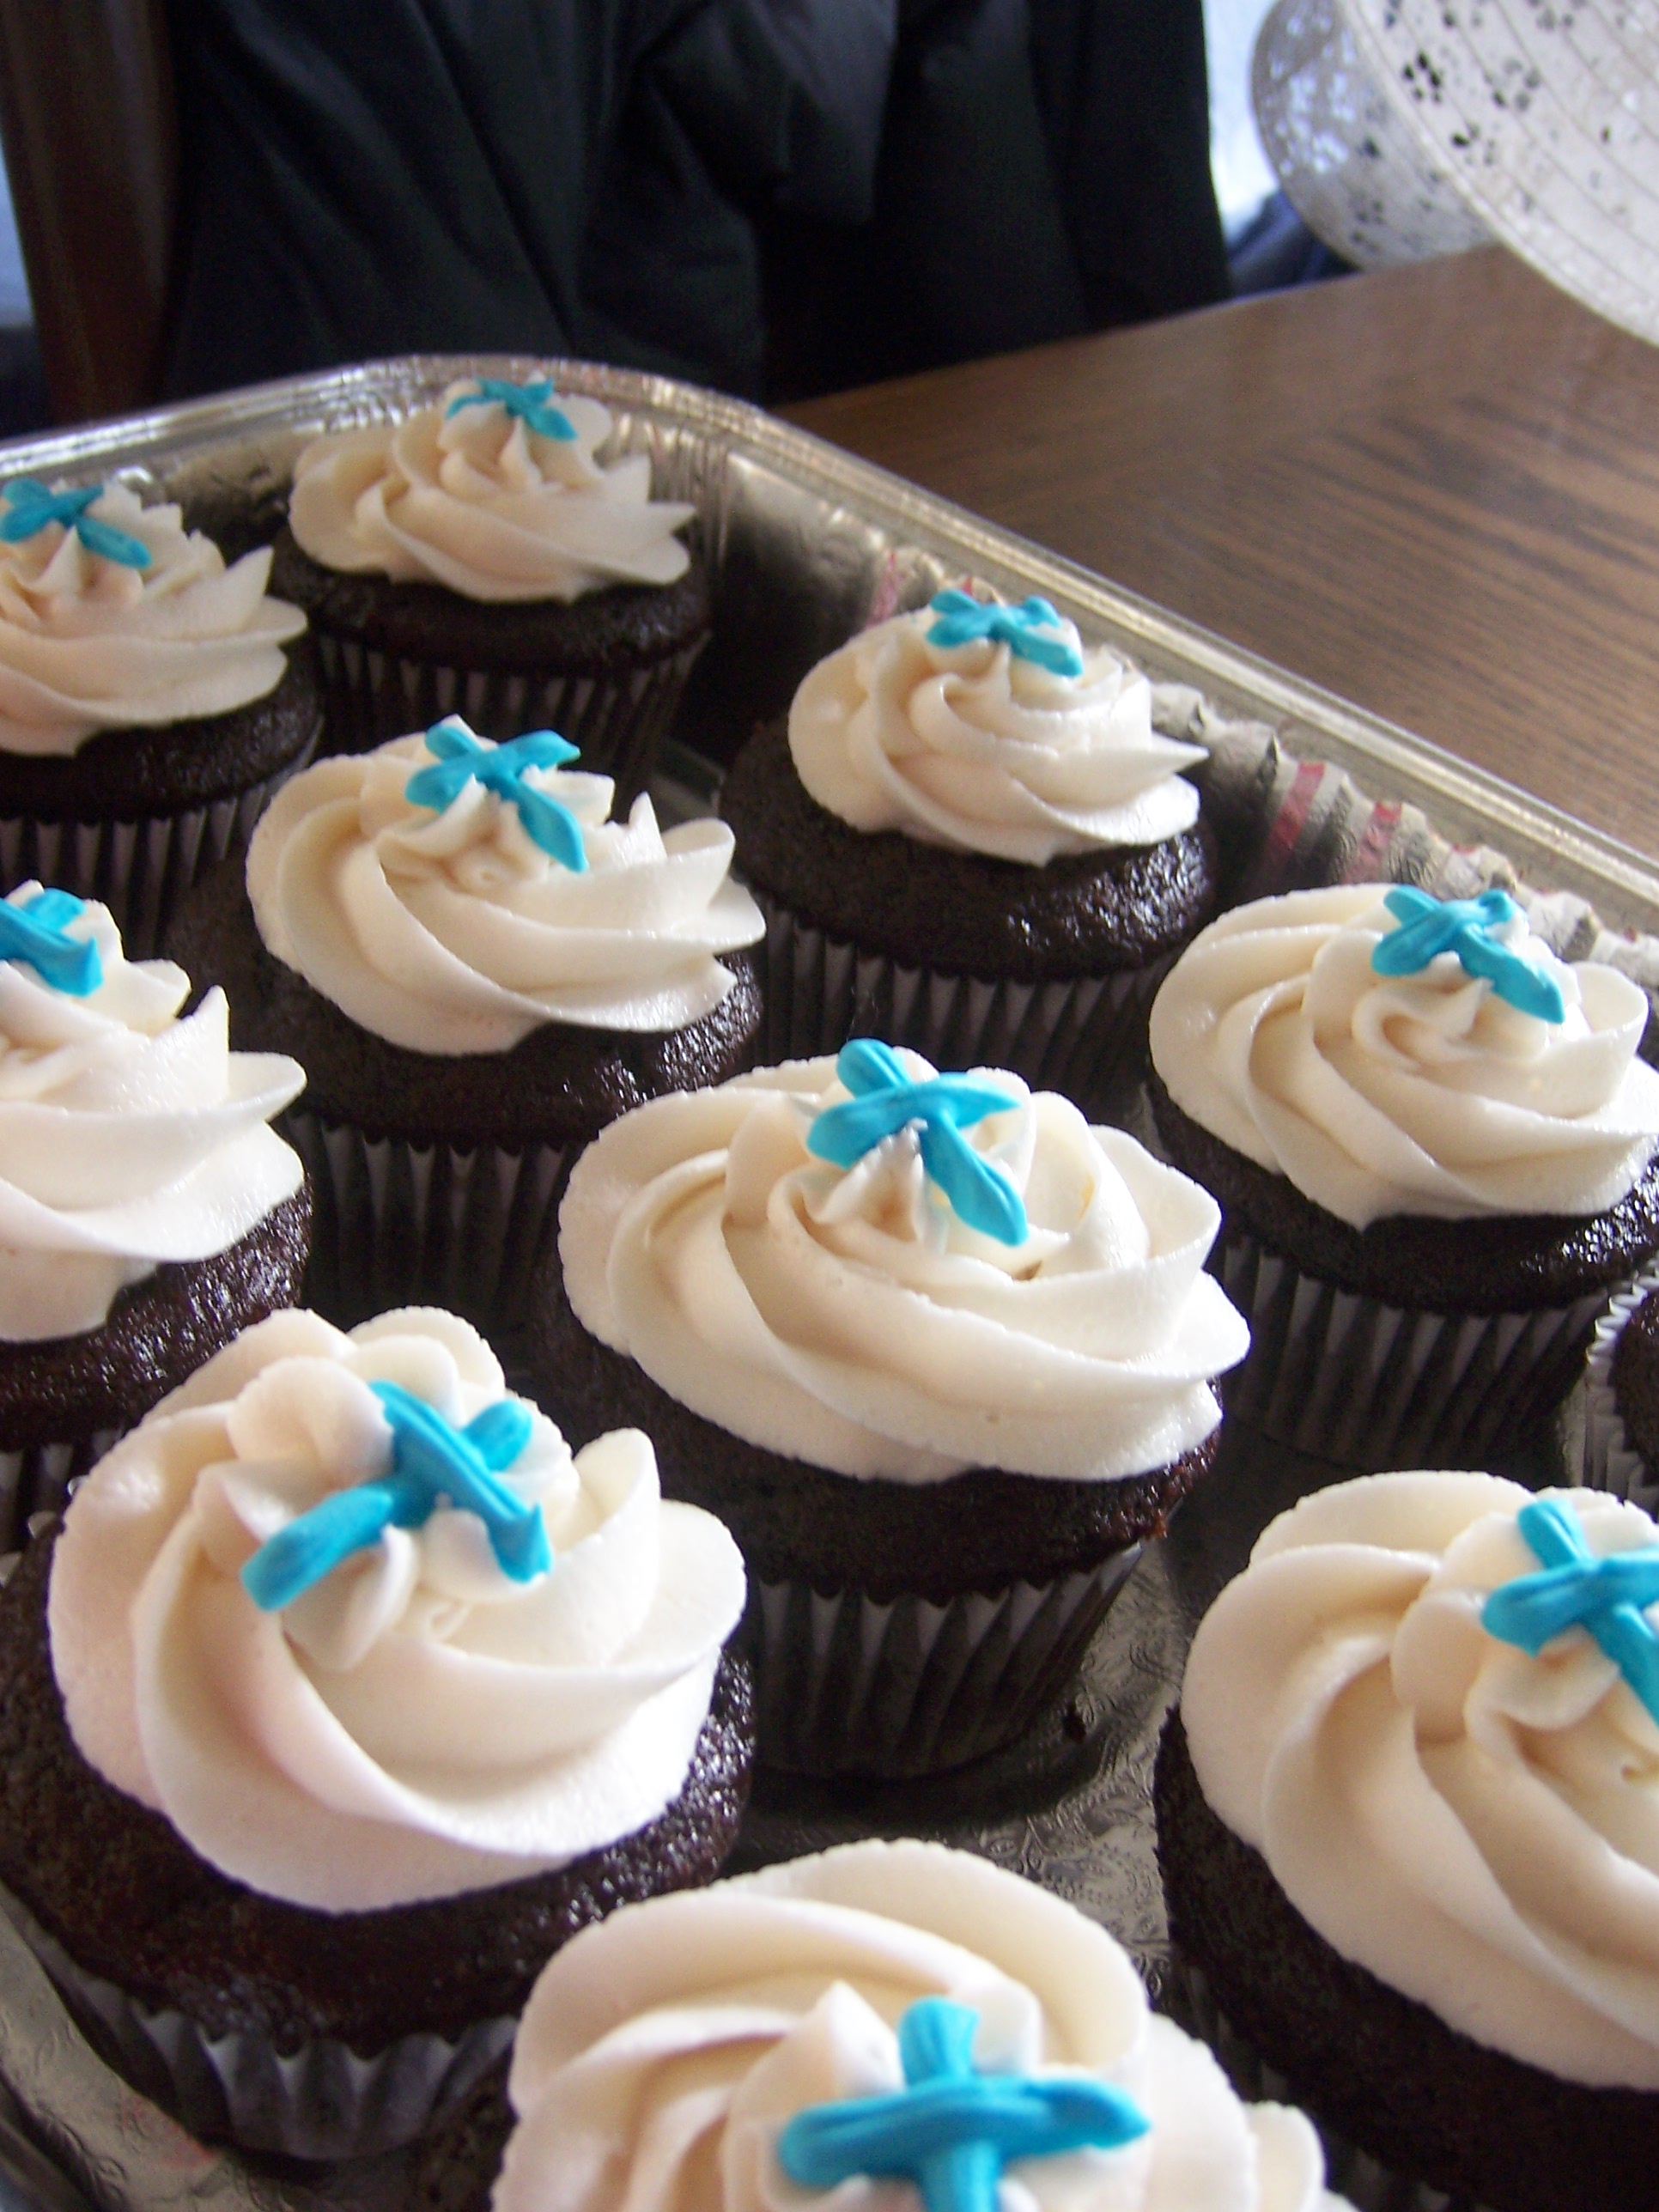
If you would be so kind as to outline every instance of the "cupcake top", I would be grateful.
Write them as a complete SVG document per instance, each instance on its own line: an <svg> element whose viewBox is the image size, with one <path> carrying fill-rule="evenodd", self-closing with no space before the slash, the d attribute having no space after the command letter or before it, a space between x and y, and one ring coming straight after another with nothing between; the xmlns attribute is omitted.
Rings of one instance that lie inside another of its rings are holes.
<svg viewBox="0 0 1659 2212"><path fill-rule="evenodd" d="M612 434L610 410L592 398L556 394L545 377L523 381L469 378L449 386L438 403L399 422L330 434L313 441L298 457L289 515L295 539L309 557L326 568L437 584L476 602L568 601L612 583L661 585L675 581L689 567L688 551L674 535L696 513L690 504L651 500L651 459L639 453L602 466L595 456Z"/></svg>
<svg viewBox="0 0 1659 2212"><path fill-rule="evenodd" d="M975 1467L1070 1479L1107 1479L1160 1468L1201 1443L1220 1418L1209 1380L1244 1357L1247 1328L1203 1266L1219 1218L1210 1196L1118 1130L1090 1127L1070 1102L998 1070L942 1079L918 1055L861 1039L830 1059L793 1063L646 1103L609 1126L577 1160L562 1208L560 1248L570 1306L589 1333L631 1358L680 1402L749 1442L843 1474L924 1483Z"/></svg>
<svg viewBox="0 0 1659 2212"><path fill-rule="evenodd" d="M1659 1074L1636 1056L1649 1009L1643 992L1626 977L1600 963L1563 964L1529 931L1522 910L1501 891L1443 903L1407 886L1358 885L1297 892L1234 908L1207 927L1184 951L1161 988L1150 1019L1152 1061L1176 1107L1247 1158L1285 1175L1306 1197L1356 1228L1397 1212L1460 1218L1488 1214L1594 1214L1614 1204L1634 1187L1659 1140Z"/></svg>
<svg viewBox="0 0 1659 2212"><path fill-rule="evenodd" d="M365 1910L478 1889L559 1867L651 1821L681 1790L708 1710L720 1647L744 1609L744 1582L737 1547L712 1516L660 1500L653 1450L639 1431L616 1431L573 1457L552 1423L505 1389L500 1365L478 1334L449 1314L410 1308L342 1334L309 1311L279 1312L216 1354L100 1462L71 1500L52 1561L49 1616L52 1660L76 1746L106 1781L164 1814L202 1859L265 1894L331 1911Z"/></svg>
<svg viewBox="0 0 1659 2212"><path fill-rule="evenodd" d="M1060 856L1160 842L1191 827L1199 814L1198 792L1178 772L1206 758L1204 749L1165 738L1152 729L1149 682L1104 646L1084 650L1076 628L1037 597L1012 608L947 590L924 609L872 626L817 665L798 688L787 721L791 754L803 785L818 804L860 831L897 830L920 842L1040 866Z"/></svg>
<svg viewBox="0 0 1659 2212"><path fill-rule="evenodd" d="M519 2120L494 2191L494 2212L600 2212L625 2203L632 2212L905 2212L921 2202L921 2173L958 2149L956 2192L936 2172L927 2203L1073 2212L1335 2212L1314 2129L1299 2112L1240 2102L1210 2052L1150 2008L1128 1959L1109 1936L1058 1898L969 1854L908 1841L861 1843L618 1911L558 1952L533 1990L515 2044L508 2092Z"/></svg>
<svg viewBox="0 0 1659 2212"><path fill-rule="evenodd" d="M1486 1474L1426 1473L1372 1476L1313 1494L1272 1523L1198 1630L1181 1707L1195 1772L1208 1803L1233 1832L1260 1851L1291 1904L1329 1944L1479 2043L1581 2083L1659 2089L1659 1530L1639 1508L1594 1491L1530 1493Z"/></svg>
<svg viewBox="0 0 1659 2212"><path fill-rule="evenodd" d="M119 1289L149 1277L161 1262L200 1260L227 1249L301 1186L299 1158L265 1124L304 1087L304 1070L286 1056L229 1052L226 998L216 988L187 1018L178 1018L191 987L185 971L167 961L127 962L108 909L28 882L0 902L0 1342L36 1341L101 1327Z"/></svg>
<svg viewBox="0 0 1659 2212"><path fill-rule="evenodd" d="M271 550L251 551L228 568L216 546L200 532L185 532L177 505L143 506L131 489L118 483L70 490L25 478L12 480L0 495L0 750L33 756L69 756L98 730L162 725L224 714L264 696L282 681L287 666L282 647L305 629L300 610L265 595Z"/></svg>
<svg viewBox="0 0 1659 2212"><path fill-rule="evenodd" d="M436 1055L503 1051L549 1021L613 1030L664 1031L684 1026L719 1006L735 981L714 955L756 942L765 927L750 894L729 880L732 833L712 818L659 832L649 796L638 797L625 823L609 820L612 780L563 768L576 750L546 731L496 747L452 717L427 733L398 739L367 755L328 758L289 781L260 820L249 848L246 886L265 947L361 1026L398 1045Z"/></svg>

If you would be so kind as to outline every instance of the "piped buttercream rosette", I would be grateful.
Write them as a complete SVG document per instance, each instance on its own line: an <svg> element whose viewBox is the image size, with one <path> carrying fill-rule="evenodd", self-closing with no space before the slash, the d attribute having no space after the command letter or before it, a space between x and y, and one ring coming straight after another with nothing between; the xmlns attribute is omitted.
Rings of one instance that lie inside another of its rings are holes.
<svg viewBox="0 0 1659 2212"><path fill-rule="evenodd" d="M1385 943L1402 930L1384 886L1357 885L1297 892L1237 908L1212 923L1182 954L1154 1001L1150 1031L1153 1063L1176 1107L1249 1160L1279 1172L1326 1211L1358 1228L1396 1212L1462 1218L1493 1214L1593 1214L1631 1191L1659 1140L1659 1075L1636 1055L1649 1010L1641 989L1613 969L1595 963L1563 963L1531 934L1517 908L1486 933L1492 945L1559 993L1559 1021L1525 1010L1446 950L1412 973L1379 972Z"/></svg>
<svg viewBox="0 0 1659 2212"><path fill-rule="evenodd" d="M1000 1093L1000 1111L980 1107L955 1139L1012 1192L1023 1218L1012 1237L969 1225L927 1172L925 1131L899 1127L843 1167L816 1149L813 1129L853 1097L829 1060L790 1063L711 1089L650 1102L606 1128L576 1164L561 1213L561 1249L569 1304L591 1334L629 1356L679 1401L745 1440L843 1474L931 1483L973 1466L1069 1479L1107 1479L1165 1466L1200 1443L1220 1418L1210 1380L1244 1356L1245 1326L1203 1267L1220 1218L1212 1199L1120 1131L1091 1127L1072 1103L1002 1071L975 1071L967 1085ZM919 1054L886 1055L917 1086L940 1085Z"/></svg>
<svg viewBox="0 0 1659 2212"><path fill-rule="evenodd" d="M1484 1474L1417 1473L1374 1476L1316 1493L1274 1522L1199 1628L1188 1663L1181 1708L1194 1767L1208 1804L1233 1832L1258 1850L1293 1906L1331 1946L1478 2043L1574 2082L1659 2091L1659 1529L1638 1507L1597 1492L1530 1493Z"/></svg>
<svg viewBox="0 0 1659 2212"><path fill-rule="evenodd" d="M303 551L325 568L439 584L473 601L571 600L610 583L666 585L685 574L690 556L676 534L696 512L689 504L651 499L651 457L637 453L604 464L597 457L612 436L611 415L598 400L553 392L542 379L524 385L469 378L448 386L438 404L416 410L403 422L334 433L315 441L299 454L289 512L294 536Z"/></svg>
<svg viewBox="0 0 1659 2212"><path fill-rule="evenodd" d="M399 1431L389 1409L413 1401L443 1434L489 1425L505 1399L501 1368L482 1338L451 1315L410 1308L343 1334L307 1311L277 1314L215 1357L100 1463L71 1502L52 1561L51 1649L71 1733L85 1758L112 1785L161 1812L202 1859L264 1893L329 1911L362 1911L478 1889L556 1868L647 1825L680 1790L707 1712L721 1646L744 1608L744 1578L735 1546L711 1516L661 1501L650 1443L635 1431L605 1436L574 1458L550 1420L507 1400L523 1447L492 1475L516 1519L538 1515L550 1566L508 1572L486 1519L435 1495L422 1516L392 1509L367 1539L280 1605L249 1568L265 1547L357 1490L398 1489Z"/></svg>
<svg viewBox="0 0 1659 2212"><path fill-rule="evenodd" d="M1106 647L1084 648L1074 625L1042 601L977 610L963 592L941 594L931 607L874 625L817 665L800 684L789 714L789 745L798 774L812 799L859 831L898 830L923 842L1038 866L1065 855L1158 842L1192 827L1200 811L1197 790L1180 773L1206 758L1204 749L1165 738L1153 729L1149 682Z"/></svg>
<svg viewBox="0 0 1659 2212"><path fill-rule="evenodd" d="M0 937L0 1341L16 1343L78 1334L101 1326L119 1289L149 1277L163 1262L201 1260L224 1251L301 1186L301 1161L267 1125L304 1085L303 1070L283 1055L230 1052L226 998L216 988L189 1016L179 1017L191 987L184 971L167 961L128 962L107 909L27 883L4 900ZM50 981L52 941L61 954L92 956L80 975Z"/></svg>
<svg viewBox="0 0 1659 2212"><path fill-rule="evenodd" d="M19 507L23 487L11 486L0 517L42 521L30 534L12 537L0 526L0 750L35 756L70 756L96 731L162 725L222 714L265 696L283 680L287 664L283 647L306 629L303 613L265 592L272 557L269 548L250 552L228 567L210 538L185 528L177 505L143 506L130 488L113 483L105 486L86 514L108 534L88 544L70 521L47 518L52 500ZM94 547L125 541L143 559L112 558Z"/></svg>
<svg viewBox="0 0 1659 2212"><path fill-rule="evenodd" d="M1206 2049L1151 2011L1129 1960L1112 1938L1060 1899L977 1857L916 1842L859 1844L617 1913L564 1948L536 1985L516 2042L508 2092L520 2118L494 2192L495 2212L593 2212L623 2203L641 2212L717 2205L721 2212L801 2212L823 2203L857 2212L919 2202L917 2159L949 2142L981 2146L962 2160L990 2193L940 2197L951 2203L1014 2203L1042 2212L1340 2212L1324 2188L1319 2141L1304 2116L1282 2106L1243 2105ZM1120 2108L1128 2140L1042 2153L1026 2150L1030 2107L1108 2101ZM949 2084L915 2082L914 2024L928 2012L959 2021L973 2042ZM832 2148L833 2187L799 2180L801 2130L814 2126Z"/></svg>
<svg viewBox="0 0 1659 2212"><path fill-rule="evenodd" d="M661 833L649 797L640 796L625 822L611 821L611 779L559 767L526 766L521 785L567 814L583 865L577 870L538 843L511 797L473 777L436 807L418 798L435 758L425 736L410 735L365 755L325 760L287 784L262 819L250 848L246 883L259 933L270 951L362 1027L408 1048L434 1054L504 1051L549 1021L639 1032L684 1027L721 1004L734 980L716 956L757 941L765 925L750 895L729 879L732 833L716 821L695 821ZM509 752L466 733L478 756Z"/></svg>

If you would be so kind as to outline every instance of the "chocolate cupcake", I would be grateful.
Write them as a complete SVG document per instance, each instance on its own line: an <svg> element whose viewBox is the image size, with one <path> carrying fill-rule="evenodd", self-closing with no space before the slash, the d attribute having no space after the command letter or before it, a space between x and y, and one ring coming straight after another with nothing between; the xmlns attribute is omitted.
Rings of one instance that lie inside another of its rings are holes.
<svg viewBox="0 0 1659 2212"><path fill-rule="evenodd" d="M1060 1899L971 1854L908 1841L860 1843L621 1912L568 1948L536 1986L514 2050L509 2084L517 2124L501 2157L489 2112L422 2162L414 2198L422 2212L526 2212L556 2197L563 2212L606 2212L617 2203L696 2205L708 2212L922 2201L923 2177L954 2163L960 2194L934 2179L927 2201L1148 2212L1347 2212L1325 2189L1318 2139L1304 2115L1276 2105L1243 2106L1204 2047L1150 2009L1131 1962L1110 1936Z"/></svg>
<svg viewBox="0 0 1659 2212"><path fill-rule="evenodd" d="M1615 1297L1595 1329L1587 1364L1582 1479L1587 1486L1631 1498L1651 1513L1659 1506L1659 1273L1650 1267Z"/></svg>
<svg viewBox="0 0 1659 2212"><path fill-rule="evenodd" d="M1294 893L1237 909L1210 926L1182 957L1160 991L1151 1016L1153 1109L1170 1156L1220 1199L1225 1220L1214 1265L1252 1324L1252 1356L1231 1388L1229 1410L1299 1449L1358 1467L1405 1466L1431 1456L1472 1463L1528 1439L1576 1381L1595 1317L1659 1244L1659 1076L1636 1055L1648 1009L1641 990L1607 966L1556 961L1504 892L1443 904L1413 889L1358 885Z"/></svg>
<svg viewBox="0 0 1659 2212"><path fill-rule="evenodd" d="M720 1651L744 1606L741 1562L711 1517L659 1501L650 1444L637 1431L605 1437L573 1459L551 1424L504 1391L500 1367L475 1332L450 1316L410 1309L343 1336L313 1313L277 1314L214 1358L104 1460L77 1491L54 1543L31 1546L0 1601L0 1874L28 1916L25 1934L122 2069L202 2135L308 2157L353 2156L406 2140L503 2048L535 1973L560 1943L621 1901L710 1878L732 1842L745 1794L751 1731L745 1677Z"/></svg>
<svg viewBox="0 0 1659 2212"><path fill-rule="evenodd" d="M1219 2048L1275 2072L1322 2124L1382 2164L1375 2199L1413 2212L1453 2200L1504 2212L1588 2212L1646 2200L1659 2148L1659 1999L1651 1939L1659 1879L1648 1781L1659 1748L1659 1640L1648 1616L1659 1596L1659 1528L1632 1504L1580 1491L1538 1496L1480 1474L1411 1474L1360 1479L1316 1494L1273 1522L1199 1629L1157 1771L1159 1852L1175 1941L1198 2007Z"/></svg>
<svg viewBox="0 0 1659 2212"><path fill-rule="evenodd" d="M1179 771L1204 759L1203 749L1162 737L1152 726L1150 684L1105 647L1085 651L1074 627L1037 598L1010 608L947 591L926 609L874 625L817 665L799 687L787 725L759 732L732 763L720 804L737 836L738 866L761 898L768 920L769 1048L776 1059L834 1049L849 1035L870 1034L918 1049L942 1068L996 1064L1092 1107L1143 1038L1146 1005L1169 958L1215 909L1218 877L1213 840L1198 820L1199 793Z"/></svg>
<svg viewBox="0 0 1659 2212"><path fill-rule="evenodd" d="M591 767L612 775L625 803L646 783L658 738L670 726L685 679L710 630L710 592L705 564L679 537L696 512L688 502L652 499L652 461L645 453L611 458L612 417L596 399L556 394L547 380L464 379L403 422L330 433L299 454L287 530L276 546L277 586L307 612L319 643L326 688L329 750L357 751L455 712L497 740L538 724L555 726L580 745Z"/></svg>
<svg viewBox="0 0 1659 2212"><path fill-rule="evenodd" d="M207 536L185 530L178 506L145 507L120 483L69 489L18 478L0 495L0 890L34 878L107 905L134 954L154 951L177 901L195 879L248 833L272 789L309 756L319 727L319 699L303 614L266 593L270 551L251 551L229 568Z"/></svg>
<svg viewBox="0 0 1659 2212"><path fill-rule="evenodd" d="M311 1302L342 1324L400 1298L441 1298L493 1329L518 1324L530 1271L550 1233L566 1158L617 1114L664 1091L717 1080L748 1064L760 1018L759 990L749 963L716 958L757 939L763 926L750 898L727 879L731 832L711 821L659 831L648 796L637 799L626 821L610 821L611 780L564 769L574 750L547 732L496 748L454 721L364 755L325 760L293 781L258 830L244 872L232 863L189 902L171 940L179 957L227 988L238 1043L293 1050L307 1067L308 1090L285 1124L313 1177L318 1212Z"/></svg>
<svg viewBox="0 0 1659 2212"><path fill-rule="evenodd" d="M295 1299L306 1267L310 1206L300 1158L266 1124L303 1086L303 1071L290 1058L230 1053L224 995L216 992L181 1020L190 979L167 962L128 963L108 910L31 883L0 902L0 1550L12 1547L30 1514L62 1504L66 1484L240 1328Z"/></svg>
<svg viewBox="0 0 1659 2212"><path fill-rule="evenodd" d="M1209 1381L1244 1353L1244 1327L1202 1267L1218 1218L1208 1197L1115 1129L1090 1129L1070 1103L998 1071L939 1079L926 1062L865 1039L830 1060L797 1063L646 1106L613 1123L576 1162L561 1212L560 1243L532 1298L532 1385L571 1435L595 1434L626 1408L653 1434L667 1493L707 1505L733 1528L750 1569L764 1760L800 1772L908 1776L957 1766L1014 1741L1065 1687L1133 1559L1207 1466L1218 1415Z"/></svg>

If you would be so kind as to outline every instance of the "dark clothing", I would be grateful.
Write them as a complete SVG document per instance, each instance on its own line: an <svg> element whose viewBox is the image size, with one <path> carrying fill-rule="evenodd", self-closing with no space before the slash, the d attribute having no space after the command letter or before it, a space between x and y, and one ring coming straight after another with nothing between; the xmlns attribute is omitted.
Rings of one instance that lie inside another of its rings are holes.
<svg viewBox="0 0 1659 2212"><path fill-rule="evenodd" d="M169 387L177 395L380 355L427 350L571 354L659 369L750 396L787 397L1190 307L1225 295L1225 258L1210 182L1200 0L173 0L185 193Z"/></svg>

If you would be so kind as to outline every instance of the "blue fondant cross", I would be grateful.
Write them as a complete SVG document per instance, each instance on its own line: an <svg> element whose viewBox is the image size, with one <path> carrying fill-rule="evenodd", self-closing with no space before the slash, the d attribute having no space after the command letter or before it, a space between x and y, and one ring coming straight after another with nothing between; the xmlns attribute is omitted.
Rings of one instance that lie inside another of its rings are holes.
<svg viewBox="0 0 1659 2212"><path fill-rule="evenodd" d="M1484 1603L1480 1620L1487 1632L1535 1656L1547 1643L1576 1626L1584 1628L1612 1662L1655 1720L1659 1722L1659 1634L1646 1615L1659 1601L1659 1545L1597 1558L1589 1548L1578 1516L1560 1498L1544 1497L1530 1501L1517 1515L1516 1528L1541 1564L1543 1571L1516 1578L1492 1591Z"/></svg>
<svg viewBox="0 0 1659 2212"><path fill-rule="evenodd" d="M1474 900L1440 901L1414 886L1397 885L1389 891L1383 903L1401 926L1380 939L1370 957L1373 971L1390 977L1418 974L1442 952L1454 952L1468 975L1489 981L1497 995L1524 1012L1554 1024L1565 1020L1565 1004L1559 984L1520 952L1496 939L1491 933L1521 918L1521 908L1502 890L1488 890Z"/></svg>
<svg viewBox="0 0 1659 2212"><path fill-rule="evenodd" d="M994 1087L954 1073L913 1082L890 1047L875 1039L854 1039L842 1048L836 1063L838 1078L854 1096L817 1115L805 1140L811 1153L848 1170L884 1139L916 1125L922 1164L964 1224L1010 1246L1023 1243L1030 1232L1024 1202L1005 1174L974 1150L959 1133L963 1128L1016 1106L1018 1101Z"/></svg>
<svg viewBox="0 0 1659 2212"><path fill-rule="evenodd" d="M587 866L580 827L569 809L524 780L528 768L560 767L578 757L578 749L550 730L532 732L496 746L482 743L460 718L450 716L427 731L424 742L438 764L416 772L405 784L405 796L414 804L443 813L470 781L476 781L515 807L526 833L538 848L574 873L585 872Z"/></svg>
<svg viewBox="0 0 1659 2212"><path fill-rule="evenodd" d="M532 1411L520 1399L499 1400L458 1431L434 1407L394 1382L371 1382L393 1433L392 1466L386 1475L334 1493L265 1541L241 1569L242 1583L256 1605L264 1611L280 1610L325 1577L347 1557L377 1542L388 1525L407 1529L422 1526L441 1504L471 1512L483 1521L497 1564L510 1579L525 1583L550 1569L552 1560L540 1506L525 1502L496 1478L520 1457L533 1431Z"/></svg>
<svg viewBox="0 0 1659 2212"><path fill-rule="evenodd" d="M1044 634L1059 629L1061 620L1054 606L1042 598L1033 595L1017 605L980 602L961 590L949 589L939 592L930 602L930 611L939 617L926 635L927 643L949 649L986 638L1008 646L1012 653L1061 677L1074 678L1083 674L1084 663L1079 653L1065 637Z"/></svg>
<svg viewBox="0 0 1659 2212"><path fill-rule="evenodd" d="M86 997L98 989L104 980L100 957L95 942L67 935L68 925L84 911L85 902L64 890L48 889L40 890L22 907L0 900L0 959L32 965L49 987L71 996Z"/></svg>
<svg viewBox="0 0 1659 2212"><path fill-rule="evenodd" d="M562 442L574 441L579 434L568 416L555 403L554 386L548 379L536 379L522 384L506 380L477 379L477 390L456 396L446 410L446 421L466 407L494 402L501 405L510 416L524 421L529 429L544 437Z"/></svg>
<svg viewBox="0 0 1659 2212"><path fill-rule="evenodd" d="M997 2212L1000 2179L1006 2166L1018 2160L1065 2154L1085 2147L1116 2149L1147 2133L1151 2123L1127 2094L1097 2081L1065 2075L1043 2079L975 2072L971 2054L978 2016L972 2008L940 1998L924 1998L913 2004L899 2021L897 2035L906 2087L902 2091L809 2108L791 2118L778 2140L778 2157L785 2172L801 2187L829 2190L855 2176L909 2180L918 2188L927 2212Z"/></svg>
<svg viewBox="0 0 1659 2212"><path fill-rule="evenodd" d="M34 478L14 479L3 488L8 509L0 520L0 540L9 543L24 542L56 522L74 532L86 550L97 556L140 570L150 565L151 553L141 540L92 515L88 510L103 495L104 485L54 492Z"/></svg>

